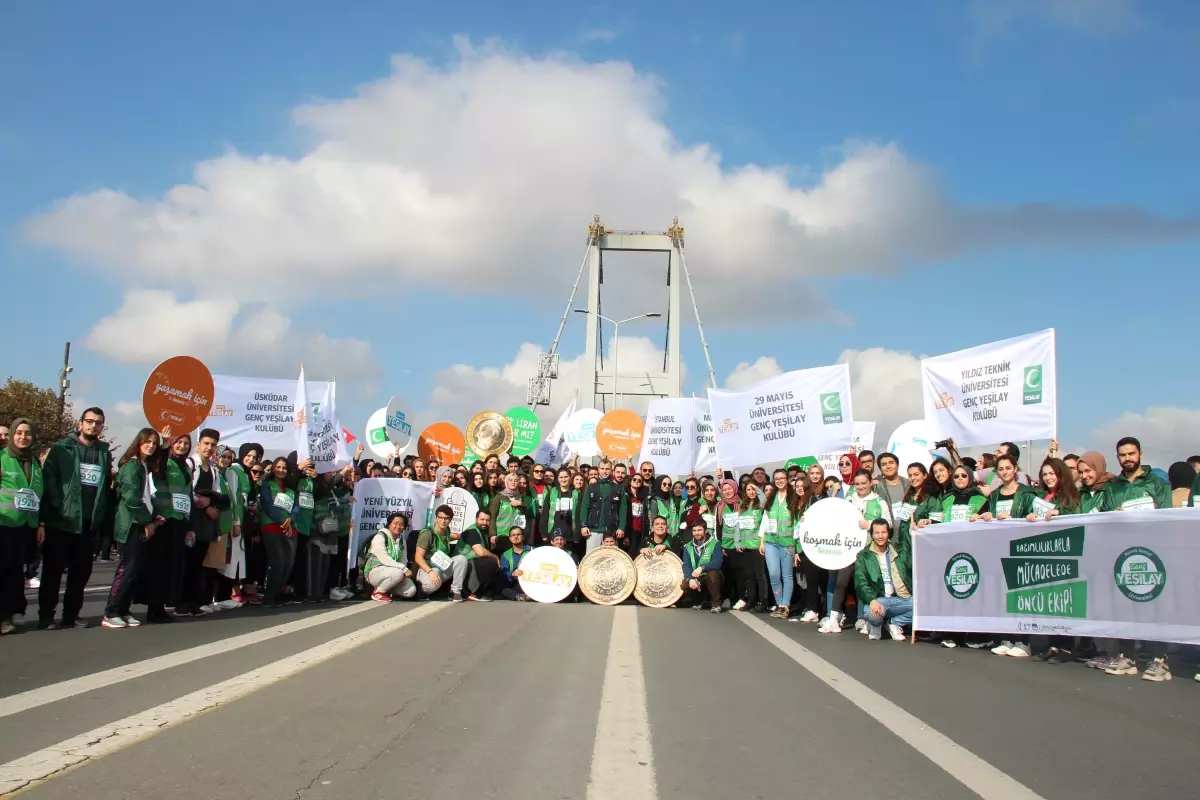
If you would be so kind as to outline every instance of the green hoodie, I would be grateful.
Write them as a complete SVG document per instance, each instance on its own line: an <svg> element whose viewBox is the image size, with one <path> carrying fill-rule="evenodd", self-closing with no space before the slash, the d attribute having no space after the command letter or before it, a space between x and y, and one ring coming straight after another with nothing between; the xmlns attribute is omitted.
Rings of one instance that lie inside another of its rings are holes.
<svg viewBox="0 0 1200 800"><path fill-rule="evenodd" d="M132 458L119 467L115 482L115 492L117 496L117 505L113 530L113 537L116 542L125 544L132 528L138 526L132 535L141 536L141 529L153 521L153 516L145 501L147 474L144 465L136 458Z"/></svg>
<svg viewBox="0 0 1200 800"><path fill-rule="evenodd" d="M1172 508L1170 485L1160 477L1151 473L1151 467L1143 462L1140 468L1140 474L1130 480L1123 472L1107 485L1106 489L1108 493L1107 508L1115 510L1120 509L1128 503L1131 508L1137 507L1138 501L1147 498L1152 501L1154 509Z"/></svg>
<svg viewBox="0 0 1200 800"><path fill-rule="evenodd" d="M1004 497L1001 493L1002 487L998 487L988 496L987 510L996 519L999 515L1000 503L1012 502L1007 512L1011 519L1024 519L1033 510L1033 499L1037 496L1031 487L1021 483L1016 483L1017 491L1010 497Z"/></svg>
<svg viewBox="0 0 1200 800"><path fill-rule="evenodd" d="M80 480L80 459L76 435L71 435L53 444L43 466L44 487L40 508L40 521L49 529L81 534L83 526L82 491ZM99 445L100 459L100 477L92 513L93 527L99 527L112 511L114 497L111 471L112 457L102 441Z"/></svg>

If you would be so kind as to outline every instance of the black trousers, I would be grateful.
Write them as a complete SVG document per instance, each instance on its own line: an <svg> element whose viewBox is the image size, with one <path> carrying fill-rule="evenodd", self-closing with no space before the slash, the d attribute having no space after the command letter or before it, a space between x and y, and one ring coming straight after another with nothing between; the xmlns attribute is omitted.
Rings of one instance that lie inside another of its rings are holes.
<svg viewBox="0 0 1200 800"><path fill-rule="evenodd" d="M292 588L292 594L299 599L307 596L309 543L309 535L296 534L297 543L294 560L287 584Z"/></svg>
<svg viewBox="0 0 1200 800"><path fill-rule="evenodd" d="M469 560L469 567L466 584L469 593L476 594L488 589L499 571L497 563L489 557L480 557Z"/></svg>
<svg viewBox="0 0 1200 800"><path fill-rule="evenodd" d="M774 598L770 587L765 558L756 548L748 548L737 554L736 560L739 573L739 588L741 592L740 598L751 608L759 602L765 606L774 605Z"/></svg>
<svg viewBox="0 0 1200 800"><path fill-rule="evenodd" d="M143 526L133 525L129 531L126 542L119 545L119 557L105 610L105 617L123 617L129 615L140 573L145 571L147 564L146 556L149 542L144 539ZM157 537L160 529L152 539Z"/></svg>
<svg viewBox="0 0 1200 800"><path fill-rule="evenodd" d="M82 533L76 534L60 530L46 529L43 547L43 574L38 596L39 602L39 622L46 623L53 621L56 612L64 572L67 577L65 592L63 596L63 623L69 625L76 621L83 605L84 591L92 572L94 543L91 521L84 521Z"/></svg>
<svg viewBox="0 0 1200 800"><path fill-rule="evenodd" d="M826 586L828 579L828 572L815 564L807 557L802 555L800 569L805 579L805 585L803 591L803 599L804 609L814 611L821 617L825 616L824 611L825 607L821 600L821 591ZM795 605L795 594L793 594L793 605Z"/></svg>
<svg viewBox="0 0 1200 800"><path fill-rule="evenodd" d="M9 620L16 612L25 613L18 606L18 601L24 599L25 557L24 553L27 527L0 526L0 621Z"/></svg>

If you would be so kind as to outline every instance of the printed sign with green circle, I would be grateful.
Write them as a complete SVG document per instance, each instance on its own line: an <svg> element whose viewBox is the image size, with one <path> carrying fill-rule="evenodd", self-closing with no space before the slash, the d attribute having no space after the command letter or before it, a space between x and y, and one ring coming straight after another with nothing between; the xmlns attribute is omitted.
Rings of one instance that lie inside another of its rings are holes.
<svg viewBox="0 0 1200 800"><path fill-rule="evenodd" d="M948 560L945 571L945 585L950 594L957 599L965 599L970 597L978 587L980 577L978 562L968 553L957 553Z"/></svg>
<svg viewBox="0 0 1200 800"><path fill-rule="evenodd" d="M540 423L533 411L524 407L515 407L506 412L506 416L512 425L514 436L511 452L513 456L520 457L531 454L536 450L540 442Z"/></svg>
<svg viewBox="0 0 1200 800"><path fill-rule="evenodd" d="M790 458L785 464L785 468L797 467L806 471L811 466L819 464L819 462L817 458L813 456Z"/></svg>
<svg viewBox="0 0 1200 800"><path fill-rule="evenodd" d="M1114 574L1117 588L1125 597L1136 602L1149 602L1158 597L1166 586L1167 574L1163 563L1156 553L1144 547L1134 547L1124 550L1118 557L1114 566Z"/></svg>
<svg viewBox="0 0 1200 800"><path fill-rule="evenodd" d="M479 455L474 452L469 446L465 447L463 456L460 462L461 466L469 467L480 460Z"/></svg>

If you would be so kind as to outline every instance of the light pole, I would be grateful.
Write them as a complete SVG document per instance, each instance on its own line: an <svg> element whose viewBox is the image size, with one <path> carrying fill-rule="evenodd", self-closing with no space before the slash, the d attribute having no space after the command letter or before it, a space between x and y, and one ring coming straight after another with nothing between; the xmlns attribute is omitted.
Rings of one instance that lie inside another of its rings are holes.
<svg viewBox="0 0 1200 800"><path fill-rule="evenodd" d="M613 367L613 407L617 409L618 397L619 332L619 325L645 318L657 318L663 316L659 313L646 313L617 321L596 313L598 319L609 322L614 328ZM588 314L593 313L586 309L575 309L576 313Z"/></svg>

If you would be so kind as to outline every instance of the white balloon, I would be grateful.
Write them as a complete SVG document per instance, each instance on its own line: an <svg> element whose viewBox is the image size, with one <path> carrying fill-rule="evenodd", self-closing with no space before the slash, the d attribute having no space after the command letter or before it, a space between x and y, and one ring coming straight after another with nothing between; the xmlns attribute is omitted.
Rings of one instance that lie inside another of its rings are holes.
<svg viewBox="0 0 1200 800"><path fill-rule="evenodd" d="M859 524L862 517L850 501L840 498L826 498L817 502L808 509L801 524L801 548L805 556L822 569L837 570L850 566L869 541L869 531L861 528Z"/></svg>

